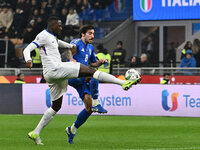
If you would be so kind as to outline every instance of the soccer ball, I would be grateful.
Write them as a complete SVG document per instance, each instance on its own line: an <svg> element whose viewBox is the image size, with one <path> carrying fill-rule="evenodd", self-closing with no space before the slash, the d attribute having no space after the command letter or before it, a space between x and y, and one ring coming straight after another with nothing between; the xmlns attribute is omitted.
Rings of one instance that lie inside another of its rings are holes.
<svg viewBox="0 0 200 150"><path fill-rule="evenodd" d="M141 78L140 75L138 71L134 69L130 69L126 71L125 75L125 79L131 81L133 81Z"/></svg>

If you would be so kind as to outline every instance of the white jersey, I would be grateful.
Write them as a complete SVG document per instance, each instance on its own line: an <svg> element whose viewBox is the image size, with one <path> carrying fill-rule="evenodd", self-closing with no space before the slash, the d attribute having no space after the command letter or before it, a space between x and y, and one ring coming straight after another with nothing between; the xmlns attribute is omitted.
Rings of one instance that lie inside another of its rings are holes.
<svg viewBox="0 0 200 150"><path fill-rule="evenodd" d="M42 64L44 69L51 68L56 68L57 65L61 63L61 55L60 55L58 47L59 47L59 41L56 36L49 32L47 31L49 30L45 29L38 34L33 42L37 47L39 49L40 57L41 55ZM71 45L70 45L71 47L73 46Z"/></svg>
<svg viewBox="0 0 200 150"><path fill-rule="evenodd" d="M30 55L31 51L38 47L41 58L43 67L43 74L46 81L47 81L50 88L51 97L52 101L56 100L59 98L66 92L67 88L67 79L72 78L77 78L79 74L80 67L80 63L70 62L61 62L61 56L59 52L58 47L67 48L73 48L73 45L57 39L53 34L49 32L45 29L36 36L35 40L26 47L23 52L26 63L27 62L32 60Z"/></svg>

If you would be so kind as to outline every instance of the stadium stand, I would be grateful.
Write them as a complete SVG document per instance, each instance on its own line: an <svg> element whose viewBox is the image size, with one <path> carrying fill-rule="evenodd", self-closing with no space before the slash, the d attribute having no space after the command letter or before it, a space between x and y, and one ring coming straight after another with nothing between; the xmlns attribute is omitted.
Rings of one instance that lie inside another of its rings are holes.
<svg viewBox="0 0 200 150"><path fill-rule="evenodd" d="M101 14L99 17L99 12L106 8L110 4L115 0L107 0L105 3L100 0L55 0L57 1L49 0L38 1L36 0L19 0L15 1L9 0L1 0L0 11L0 38L5 38L6 35L10 41L14 44L16 53L16 59L22 59L20 60L23 64L22 55L22 51L26 44L33 40L38 33L43 30L46 25L46 22L49 16L54 15L60 17L63 22L64 29L73 29L72 33L68 34L67 30L63 30L61 39L69 35L70 38L64 39L69 41L71 39L78 36L78 30L80 25L88 23L93 23L93 21L102 20L98 18L103 16ZM74 13L78 13L79 17L79 23L76 23L75 26L69 22L69 16L70 10L74 10ZM100 37L103 38L105 34L101 32L97 32L102 29L104 33L105 29L100 27L96 23L97 29L96 37ZM91 19L82 18L83 14L87 14ZM17 65L12 66L11 64L6 64L7 67L15 67ZM1 67L5 66L3 60ZM22 65L20 65L16 67L22 67Z"/></svg>

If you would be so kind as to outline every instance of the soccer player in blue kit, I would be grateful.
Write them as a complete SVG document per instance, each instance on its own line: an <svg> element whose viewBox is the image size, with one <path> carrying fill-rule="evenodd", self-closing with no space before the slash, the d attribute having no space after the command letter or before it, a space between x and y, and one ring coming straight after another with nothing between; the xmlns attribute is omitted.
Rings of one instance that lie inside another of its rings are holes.
<svg viewBox="0 0 200 150"><path fill-rule="evenodd" d="M103 113L107 113L107 109L106 111L99 103L98 98L98 80L93 79L89 78L82 77L82 78L75 79L71 79L67 82L69 82L69 85L73 86L78 92L80 97L84 100L84 96L86 93L90 95L92 95L92 104L92 108L91 108L93 112ZM87 66L89 65L93 67L98 67L103 64L108 62L105 59L97 60L94 52L94 48L92 44L88 42L87 37L83 36L82 38L81 34L81 39L76 39L72 40L70 44L75 44L77 49L73 51L74 55L73 59L76 61L81 63ZM82 27L80 31L80 34L82 33L87 34L84 32L87 32L89 30L94 30L94 27L92 26L86 25ZM93 83L92 86L89 82L88 83L89 79L91 79L91 83ZM92 89L91 89L91 86L96 88ZM90 84L90 88L89 90L89 86Z"/></svg>
<svg viewBox="0 0 200 150"><path fill-rule="evenodd" d="M80 126L84 124L84 123L88 118L91 114L92 112L107 113L107 109L106 111L99 103L98 98L97 100L98 94L98 90L97 83L93 77L91 81L91 82L95 84L91 84L89 81L91 78L81 77L83 78L72 79L68 79L68 84L76 89L79 94L80 98L84 101L85 107L78 115L76 120L71 127L67 127L66 130L67 135L68 133L68 141L71 145L73 143L73 139L75 135L77 130ZM74 54L73 59L78 62L87 66L89 65L92 67L98 67L107 62L105 59L97 60L94 52L94 48L92 44L94 37L94 27L90 25L84 25L80 30L80 39L75 39L71 41L71 44L75 44L76 46L76 51L75 49L71 52ZM93 87L96 86L96 88L92 89L91 88ZM92 98L91 94L92 95L94 96ZM95 100L92 99L94 98Z"/></svg>

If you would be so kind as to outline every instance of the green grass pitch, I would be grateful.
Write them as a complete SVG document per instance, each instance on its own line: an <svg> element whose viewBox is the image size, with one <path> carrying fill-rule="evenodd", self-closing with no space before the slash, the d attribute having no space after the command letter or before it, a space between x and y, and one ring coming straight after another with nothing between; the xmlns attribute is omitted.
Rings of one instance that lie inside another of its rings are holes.
<svg viewBox="0 0 200 150"><path fill-rule="evenodd" d="M56 115L47 127L45 127L41 134L41 137L45 145L43 146L37 146L27 137L27 133L33 129L37 124L41 117L41 115L0 115L0 150L80 150L108 150L106 149L115 150L119 149L126 150L140 150L144 149L157 150L181 150L200 149L200 118L188 118L166 117L146 117L124 116L91 116L85 124L79 129L77 134L75 137L73 145L68 144L65 132L65 127L71 125L76 118L76 115Z"/></svg>

